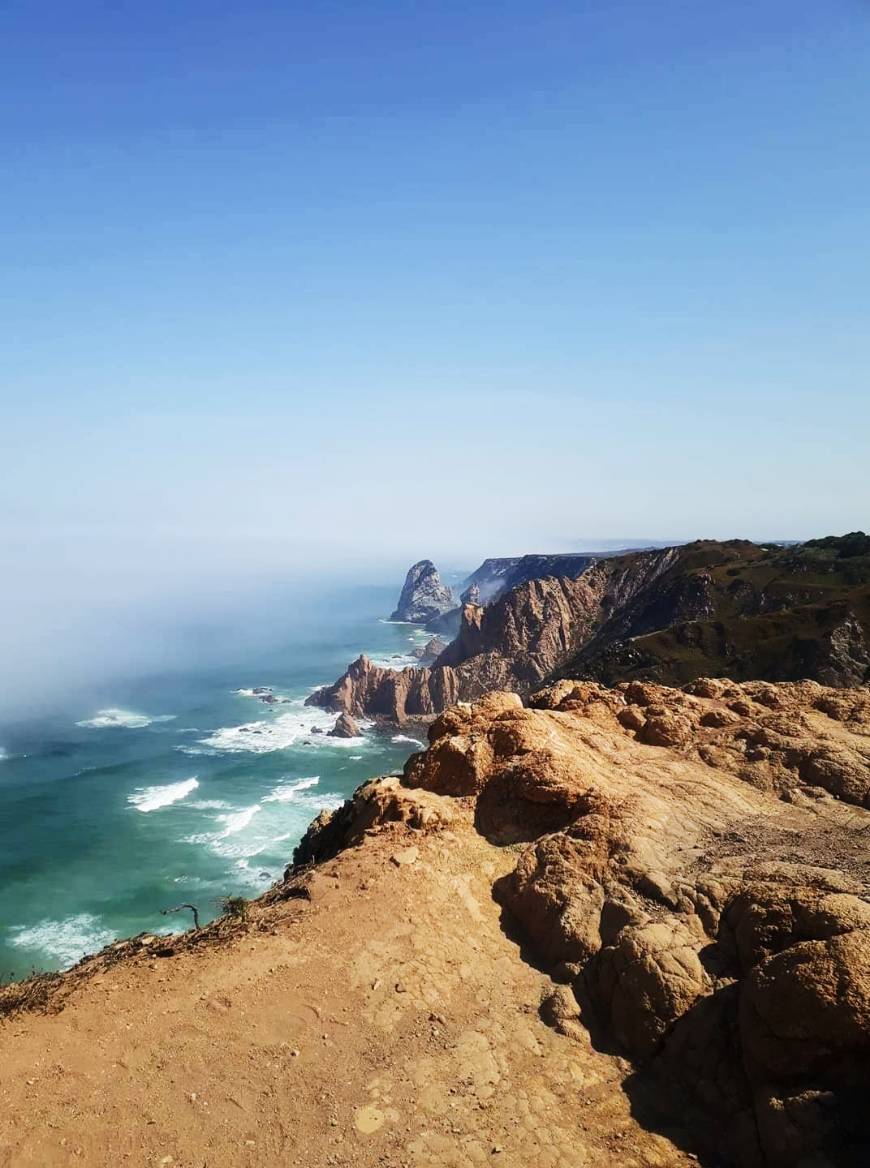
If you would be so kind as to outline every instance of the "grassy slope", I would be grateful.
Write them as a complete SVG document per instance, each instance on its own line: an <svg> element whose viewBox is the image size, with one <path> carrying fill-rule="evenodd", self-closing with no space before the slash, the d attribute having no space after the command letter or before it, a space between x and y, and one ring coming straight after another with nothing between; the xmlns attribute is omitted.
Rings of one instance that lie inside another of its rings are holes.
<svg viewBox="0 0 870 1168"><path fill-rule="evenodd" d="M653 677L679 685L700 675L727 675L736 679L760 678L785 680L812 676L831 630L853 612L870 641L870 554L859 546L859 553L843 557L838 541L822 546L804 545L792 548L766 547L740 541L724 544L708 541L687 546L677 563L653 587L653 596L637 599L629 643L608 644L606 626L575 664L578 669L612 682L633 677ZM674 618L650 623L649 612L667 613L669 599L688 594L692 582L707 595L712 611L700 619L681 620L678 608Z"/></svg>

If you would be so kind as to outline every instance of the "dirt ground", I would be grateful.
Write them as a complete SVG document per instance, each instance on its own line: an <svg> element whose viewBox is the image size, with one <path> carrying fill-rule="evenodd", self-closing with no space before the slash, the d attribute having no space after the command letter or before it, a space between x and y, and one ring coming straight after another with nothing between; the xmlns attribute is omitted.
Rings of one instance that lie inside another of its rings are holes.
<svg viewBox="0 0 870 1168"><path fill-rule="evenodd" d="M491 891L494 879L515 862L514 849L495 850L473 832L418 833L395 823L319 869L311 885L312 899L255 908L246 933L232 941L179 956L122 963L98 974L78 988L58 1015L19 1015L0 1024L0 1163L3 1168L128 1164L201 1168L344 1165L458 1168L488 1163L519 1168L679 1165L694 1162L669 1139L638 1126L621 1086L629 1064L551 1030L538 1016L540 1000L553 983L528 963L503 929Z"/></svg>

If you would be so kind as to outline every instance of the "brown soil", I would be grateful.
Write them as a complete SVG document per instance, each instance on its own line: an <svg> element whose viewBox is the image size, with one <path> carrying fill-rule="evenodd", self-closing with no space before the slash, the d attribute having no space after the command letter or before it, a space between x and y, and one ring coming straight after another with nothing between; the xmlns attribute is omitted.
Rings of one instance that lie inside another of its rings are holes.
<svg viewBox="0 0 870 1168"><path fill-rule="evenodd" d="M517 945L506 937L491 892L493 881L516 860L468 831L426 836L398 823L380 829L368 847L348 851L318 869L310 885L311 898L254 907L246 933L169 958L135 958L80 977L60 1014L21 1014L0 1024L0 1163L4 1168L125 1164L207 1168L305 1165L462 1166L479 1163L567 1168L582 1165L675 1165L691 1162L667 1139L640 1128L620 1087L628 1064L552 1032L538 1017L539 1003L551 980L524 961Z"/></svg>

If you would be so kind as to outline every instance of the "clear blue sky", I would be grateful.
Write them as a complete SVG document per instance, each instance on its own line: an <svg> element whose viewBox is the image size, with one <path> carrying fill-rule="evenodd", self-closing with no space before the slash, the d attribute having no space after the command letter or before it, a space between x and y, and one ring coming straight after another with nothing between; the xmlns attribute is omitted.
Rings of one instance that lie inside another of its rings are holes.
<svg viewBox="0 0 870 1168"><path fill-rule="evenodd" d="M56 3L8 0L0 5L3 399L0 531L27 594L60 563L63 587L149 587L166 572L287 571L312 556L479 559L489 554L571 547L577 539L810 536L870 523L870 328L870 4L856 0L633 0L277 3L174 0Z"/></svg>

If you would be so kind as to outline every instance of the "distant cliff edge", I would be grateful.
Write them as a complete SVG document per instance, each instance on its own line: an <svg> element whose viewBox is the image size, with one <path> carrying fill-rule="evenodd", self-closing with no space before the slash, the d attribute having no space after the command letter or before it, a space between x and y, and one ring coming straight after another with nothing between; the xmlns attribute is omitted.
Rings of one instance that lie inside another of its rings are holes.
<svg viewBox="0 0 870 1168"><path fill-rule="evenodd" d="M312 694L309 703L359 716L381 716L398 722L435 715L456 702L473 700L497 688L526 695L545 683L567 676L592 678L610 684L635 678L680 685L701 676L728 676L736 680L794 680L808 677L833 686L863 685L870 677L870 539L859 532L784 548L742 541L700 541L680 546L594 559L577 575L549 575L520 582L488 604L465 603L458 612L459 633L430 667L388 671L360 656L335 683ZM397 612L419 612L428 604L447 605L446 592L430 560L412 567ZM526 557L546 561L584 557ZM520 558L502 576L522 565Z"/></svg>

